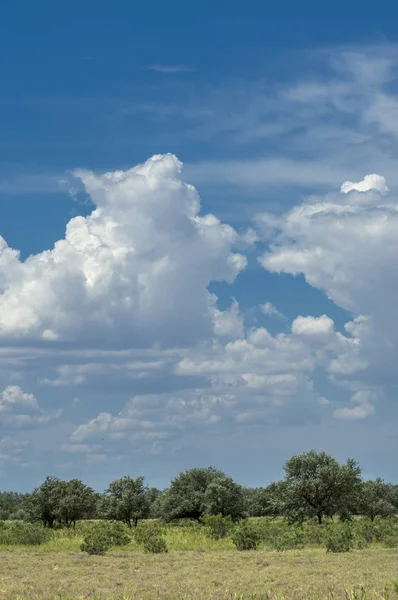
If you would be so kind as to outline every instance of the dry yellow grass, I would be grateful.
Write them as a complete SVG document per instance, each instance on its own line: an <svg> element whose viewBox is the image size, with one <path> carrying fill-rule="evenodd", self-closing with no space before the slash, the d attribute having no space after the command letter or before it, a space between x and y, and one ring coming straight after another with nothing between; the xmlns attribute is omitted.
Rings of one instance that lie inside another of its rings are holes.
<svg viewBox="0 0 398 600"><path fill-rule="evenodd" d="M127 597L142 600L167 599L224 600L241 596L247 598L254 593L270 598L314 599L333 598L346 600L345 588L351 589L363 583L367 589L367 597L385 597L384 586L398 577L398 550L373 547L365 550L341 554L327 554L324 549L307 549L280 553L262 550L249 552L239 552L235 550L224 550L211 552L177 551L159 555L146 555L141 553L120 551L101 557L91 557L82 553L25 551L4 552L0 553L0 600L23 599L86 598L90 597L113 598ZM391 592L390 597L398 597L395 592Z"/></svg>

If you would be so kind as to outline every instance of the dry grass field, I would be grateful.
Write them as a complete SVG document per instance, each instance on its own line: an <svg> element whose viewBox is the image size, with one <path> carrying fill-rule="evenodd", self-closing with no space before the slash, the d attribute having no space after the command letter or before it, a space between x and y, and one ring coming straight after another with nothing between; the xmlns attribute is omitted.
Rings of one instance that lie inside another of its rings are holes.
<svg viewBox="0 0 398 600"><path fill-rule="evenodd" d="M132 549L111 551L106 556L90 556L77 552L14 548L13 552L0 550L0 599L41 600L91 598L126 598L148 600L195 599L282 599L315 599L398 598L393 582L398 578L398 550L373 546L364 550L340 554L327 553L323 548L312 548L282 552L264 550L241 552L234 550L192 551L171 551L167 554L149 555ZM362 584L367 592L359 589Z"/></svg>

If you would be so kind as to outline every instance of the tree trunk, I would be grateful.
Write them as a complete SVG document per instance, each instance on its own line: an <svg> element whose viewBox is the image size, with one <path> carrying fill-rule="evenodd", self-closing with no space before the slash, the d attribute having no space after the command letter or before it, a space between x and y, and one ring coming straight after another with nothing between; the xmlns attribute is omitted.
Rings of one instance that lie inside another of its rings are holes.
<svg viewBox="0 0 398 600"><path fill-rule="evenodd" d="M138 517L135 517L134 522L134 527L137 528L138 522Z"/></svg>
<svg viewBox="0 0 398 600"><path fill-rule="evenodd" d="M318 520L318 524L321 525L323 521L323 520L322 516L323 518L322 512L318 512L317 515Z"/></svg>

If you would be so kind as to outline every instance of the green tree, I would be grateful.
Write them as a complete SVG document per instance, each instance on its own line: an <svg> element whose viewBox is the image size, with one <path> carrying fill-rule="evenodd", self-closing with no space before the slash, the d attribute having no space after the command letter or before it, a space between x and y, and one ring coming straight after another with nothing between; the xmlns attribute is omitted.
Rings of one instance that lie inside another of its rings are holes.
<svg viewBox="0 0 398 600"><path fill-rule="evenodd" d="M242 488L223 472L212 467L205 468L194 468L183 472L173 479L169 488L162 494L158 506L160 516L167 521L185 518L200 521L204 515L229 514L235 519L242 517L244 510L244 497Z"/></svg>
<svg viewBox="0 0 398 600"><path fill-rule="evenodd" d="M24 499L24 507L27 511L30 519L42 521L43 525L50 528L53 528L58 516L57 510L59 505L60 498L62 494L62 490L65 482L56 477L52 477L48 476L43 483Z"/></svg>
<svg viewBox="0 0 398 600"><path fill-rule="evenodd" d="M0 493L0 520L5 520L14 519L18 514L22 514L22 506L24 495L22 494L10 491L4 491Z"/></svg>
<svg viewBox="0 0 398 600"><path fill-rule="evenodd" d="M393 504L392 490L390 485L385 483L380 477L375 480L362 481L359 491L356 506L358 513L367 517L372 521L378 516L386 517L395 513L396 510Z"/></svg>
<svg viewBox="0 0 398 600"><path fill-rule="evenodd" d="M246 510L249 517L260 517L272 515L274 514L274 512L271 500L273 489L272 483L270 486L266 487L248 488L244 488L245 501L246 505Z"/></svg>
<svg viewBox="0 0 398 600"><path fill-rule="evenodd" d="M350 505L358 493L361 483L361 471L356 461L349 458L345 464L339 464L335 459L324 452L318 453L312 450L293 457L284 464L285 479L274 485L272 496L272 503L275 509L291 521L301 522L306 518L316 517L320 525L323 521L324 516L330 516L343 511Z"/></svg>
<svg viewBox="0 0 398 600"><path fill-rule="evenodd" d="M55 510L56 520L68 527L75 526L77 520L92 518L95 513L97 497L93 489L84 484L83 482L77 479L66 482L61 482L57 494Z"/></svg>
<svg viewBox="0 0 398 600"><path fill-rule="evenodd" d="M207 487L203 497L202 508L204 514L209 515L217 515L221 514L222 517L230 516L234 522L245 516L245 498L243 488L238 484L229 476L221 476L213 479Z"/></svg>
<svg viewBox="0 0 398 600"><path fill-rule="evenodd" d="M149 502L150 508L149 517L155 519L160 517L160 507L163 491L153 487L147 489L147 497Z"/></svg>
<svg viewBox="0 0 398 600"><path fill-rule="evenodd" d="M147 493L147 489L144 485L144 477L138 477L134 479L128 476L125 476L120 479L113 481L105 491L99 502L99 512L102 517L106 519L121 521L132 527L132 523L136 527L139 519L148 518L150 511L150 501Z"/></svg>

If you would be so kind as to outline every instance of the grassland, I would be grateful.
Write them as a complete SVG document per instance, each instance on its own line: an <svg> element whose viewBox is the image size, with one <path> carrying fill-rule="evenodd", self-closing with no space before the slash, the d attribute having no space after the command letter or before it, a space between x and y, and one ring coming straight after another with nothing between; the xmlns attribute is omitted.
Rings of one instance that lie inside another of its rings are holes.
<svg viewBox="0 0 398 600"><path fill-rule="evenodd" d="M149 600L206 599L222 600L249 599L314 599L398 598L398 588L392 584L398 578L398 548L386 548L374 543L368 548L339 554L327 553L324 548L312 546L303 549L278 552L262 547L256 551L238 552L229 538L218 540L209 539L202 530L171 527L165 533L169 550L167 554L145 554L134 541L128 546L112 549L104 556L89 556L79 550L82 539L81 530L57 531L49 542L40 546L0 546L0 600L20 599L35 600L97 598L109 599L122 598ZM367 592L359 590L362 584Z"/></svg>

